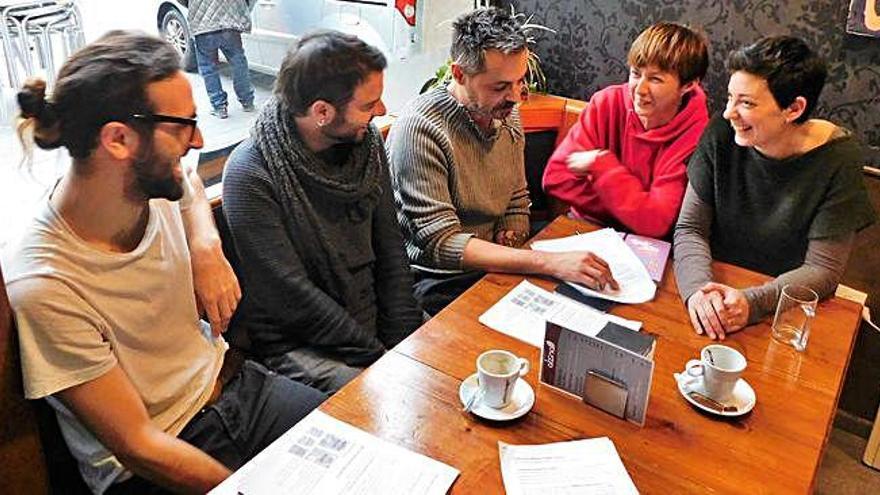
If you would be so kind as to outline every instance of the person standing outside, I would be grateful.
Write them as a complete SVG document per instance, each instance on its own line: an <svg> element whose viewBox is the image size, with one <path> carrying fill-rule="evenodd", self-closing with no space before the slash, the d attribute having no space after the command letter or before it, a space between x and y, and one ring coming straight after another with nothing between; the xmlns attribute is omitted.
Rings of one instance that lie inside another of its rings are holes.
<svg viewBox="0 0 880 495"><path fill-rule="evenodd" d="M191 31L195 38L195 46L198 68L203 79L212 107L211 114L221 119L228 118L227 94L222 87L219 76L219 51L223 52L224 56L233 68L233 88L245 112L254 112L254 89L249 76L247 59L242 46L241 33L251 31L251 20L250 16L253 5L253 0L190 0L188 7L188 20Z"/></svg>

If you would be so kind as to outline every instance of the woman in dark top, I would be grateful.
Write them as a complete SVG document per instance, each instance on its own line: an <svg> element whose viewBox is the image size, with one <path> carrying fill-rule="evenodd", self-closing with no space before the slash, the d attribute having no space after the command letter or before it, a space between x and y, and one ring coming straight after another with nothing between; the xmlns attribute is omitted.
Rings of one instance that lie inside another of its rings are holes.
<svg viewBox="0 0 880 495"><path fill-rule="evenodd" d="M832 295L845 268L857 232L872 223L875 217L861 177L862 154L860 145L849 131L828 121L810 118L828 73L823 63L800 38L782 36L765 38L731 53L729 60L728 102L722 117L715 117L706 129L688 167L689 184L674 235L675 271L679 289L696 332L720 339L771 314L783 285L794 283L809 286L823 298ZM777 277L762 285L739 289L714 282L710 264L712 257Z"/></svg>

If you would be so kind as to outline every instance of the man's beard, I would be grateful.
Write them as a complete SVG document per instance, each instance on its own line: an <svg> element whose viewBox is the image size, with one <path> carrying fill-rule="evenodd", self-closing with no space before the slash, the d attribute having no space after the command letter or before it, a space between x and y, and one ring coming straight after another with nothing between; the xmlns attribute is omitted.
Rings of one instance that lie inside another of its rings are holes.
<svg viewBox="0 0 880 495"><path fill-rule="evenodd" d="M493 118L502 120L508 117L516 105L516 103L508 101L505 101L500 104L496 106L492 109L492 114Z"/></svg>
<svg viewBox="0 0 880 495"><path fill-rule="evenodd" d="M348 123L343 119L345 118L338 115L327 127L322 130L324 135L338 144L356 144L362 142L367 132L361 132L362 128L356 128L350 131L346 131L344 130Z"/></svg>
<svg viewBox="0 0 880 495"><path fill-rule="evenodd" d="M166 199L170 201L177 201L183 197L183 185L175 178L172 172L176 164L174 160L162 156L156 150L152 138L147 144L146 152L137 157L133 162L133 169L135 177L135 186L139 195L147 199Z"/></svg>
<svg viewBox="0 0 880 495"><path fill-rule="evenodd" d="M509 116L516 103L505 100L492 107L483 107L478 104L476 99L473 94L468 89L468 96L469 102L466 106L467 110L474 116L479 118L499 120L503 120Z"/></svg>

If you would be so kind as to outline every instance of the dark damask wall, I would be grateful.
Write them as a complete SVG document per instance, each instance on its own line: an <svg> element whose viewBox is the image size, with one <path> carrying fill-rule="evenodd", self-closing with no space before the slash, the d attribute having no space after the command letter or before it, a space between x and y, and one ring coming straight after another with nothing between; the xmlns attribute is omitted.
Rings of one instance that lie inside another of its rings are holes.
<svg viewBox="0 0 880 495"><path fill-rule="evenodd" d="M710 111L722 110L726 96L727 74L723 65L730 51L765 35L791 34L802 37L829 62L829 77L816 115L846 126L875 148L880 146L880 39L857 37L845 33L849 2L841 0L502 0L495 3L508 8L512 4L519 13L534 14L533 21L557 30L557 34L541 34L535 50L547 75L550 93L587 100L593 92L608 85L625 81L627 77L626 55L631 42L644 27L659 20L679 22L703 29L710 41L710 68L704 86L710 96Z"/></svg>

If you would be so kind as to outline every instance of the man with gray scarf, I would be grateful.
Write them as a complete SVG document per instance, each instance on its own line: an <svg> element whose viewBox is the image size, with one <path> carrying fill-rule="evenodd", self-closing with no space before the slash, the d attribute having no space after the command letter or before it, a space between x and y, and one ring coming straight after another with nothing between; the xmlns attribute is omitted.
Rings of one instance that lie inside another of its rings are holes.
<svg viewBox="0 0 880 495"><path fill-rule="evenodd" d="M335 391L419 326L423 319L411 291L411 280L395 211L383 140L375 126L370 123L373 117L386 113L381 98L386 61L381 52L355 37L332 31L322 31L305 36L290 50L281 67L272 98L263 106L251 135L232 152L224 173L224 211L240 258L239 273L245 296L231 326L248 332L254 351L265 364L282 374L328 392Z"/></svg>

